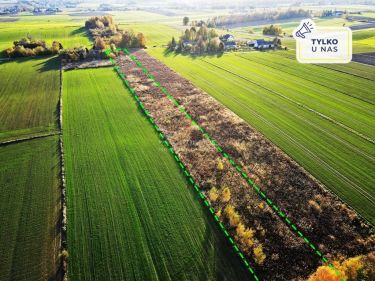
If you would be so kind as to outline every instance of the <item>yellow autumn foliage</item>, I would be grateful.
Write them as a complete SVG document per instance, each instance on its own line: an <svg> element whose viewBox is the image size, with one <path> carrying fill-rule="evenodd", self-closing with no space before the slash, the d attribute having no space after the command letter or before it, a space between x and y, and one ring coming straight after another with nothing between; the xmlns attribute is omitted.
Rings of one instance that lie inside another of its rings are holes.
<svg viewBox="0 0 375 281"><path fill-rule="evenodd" d="M229 204L225 207L224 212L226 216L229 221L230 226L232 227L236 227L240 222L240 217L238 213L237 213L232 205Z"/></svg>
<svg viewBox="0 0 375 281"><path fill-rule="evenodd" d="M262 265L264 262L266 258L266 255L264 254L262 245L260 245L254 248L254 258L256 263L260 265Z"/></svg>
<svg viewBox="0 0 375 281"><path fill-rule="evenodd" d="M220 160L217 165L217 170L219 171L223 171L224 167L224 165Z"/></svg>
<svg viewBox="0 0 375 281"><path fill-rule="evenodd" d="M236 238L245 251L249 251L250 247L252 247L254 244L253 238L254 236L254 230L250 229L245 227L243 223L240 222L237 227L236 230Z"/></svg>
<svg viewBox="0 0 375 281"><path fill-rule="evenodd" d="M309 277L308 281L342 281L344 277L346 280L355 281L359 280L359 272L366 272L369 270L367 269L364 270L364 261L369 259L362 255L356 257L350 258L344 261L340 264L339 262L333 262L334 270L327 266L326 265L318 267L317 271ZM336 274L335 269L337 272Z"/></svg>
<svg viewBox="0 0 375 281"><path fill-rule="evenodd" d="M210 201L215 202L217 199L219 195L217 190L216 187L212 187L208 193L208 194Z"/></svg>
<svg viewBox="0 0 375 281"><path fill-rule="evenodd" d="M231 197L231 193L229 188L227 187L226 186L223 190L221 196L222 194L221 201L225 203L229 201Z"/></svg>

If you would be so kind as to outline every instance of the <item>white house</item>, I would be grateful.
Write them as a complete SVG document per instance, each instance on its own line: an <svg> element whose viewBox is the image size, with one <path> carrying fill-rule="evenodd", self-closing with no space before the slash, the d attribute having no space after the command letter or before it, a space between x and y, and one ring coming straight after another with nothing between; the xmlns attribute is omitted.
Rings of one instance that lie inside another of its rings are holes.
<svg viewBox="0 0 375 281"><path fill-rule="evenodd" d="M220 36L220 40L224 42L231 42L235 41L235 39L233 35L229 34L225 34L225 35Z"/></svg>
<svg viewBox="0 0 375 281"><path fill-rule="evenodd" d="M254 48L259 49L267 49L274 48L274 43L271 41L266 41L263 39L258 39L251 43L252 45L253 43Z"/></svg>

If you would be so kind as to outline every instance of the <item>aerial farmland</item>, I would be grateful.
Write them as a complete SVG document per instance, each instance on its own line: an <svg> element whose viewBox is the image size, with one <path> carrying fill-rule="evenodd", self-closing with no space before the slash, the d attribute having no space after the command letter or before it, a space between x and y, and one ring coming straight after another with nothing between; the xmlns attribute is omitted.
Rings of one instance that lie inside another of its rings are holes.
<svg viewBox="0 0 375 281"><path fill-rule="evenodd" d="M303 1L297 5L291 1L177 1L26 1L0 1L0 281L223 281L263 280L298 281L375 281L375 6L369 2L340 0L335 2ZM318 34L313 31L348 32L350 62L301 63L301 39Z"/></svg>

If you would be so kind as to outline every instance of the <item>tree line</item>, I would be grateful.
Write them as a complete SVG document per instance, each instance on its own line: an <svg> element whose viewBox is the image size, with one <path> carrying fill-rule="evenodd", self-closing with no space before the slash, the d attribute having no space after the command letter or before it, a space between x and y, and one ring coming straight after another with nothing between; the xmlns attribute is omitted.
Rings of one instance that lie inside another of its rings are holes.
<svg viewBox="0 0 375 281"><path fill-rule="evenodd" d="M207 27L216 27L228 25L233 24L249 22L255 21L272 20L280 20L294 18L303 18L301 17L307 18L312 15L312 11L300 9L290 9L286 10L273 10L262 12L255 12L247 14L230 15L220 16L216 16L207 20Z"/></svg>
<svg viewBox="0 0 375 281"><path fill-rule="evenodd" d="M36 40L31 37L32 36L28 36L18 41L13 41L13 46L5 50L5 54L9 57L21 57L36 56L40 56L58 54L63 47L61 43L57 41L53 41L52 45L50 46L43 40Z"/></svg>

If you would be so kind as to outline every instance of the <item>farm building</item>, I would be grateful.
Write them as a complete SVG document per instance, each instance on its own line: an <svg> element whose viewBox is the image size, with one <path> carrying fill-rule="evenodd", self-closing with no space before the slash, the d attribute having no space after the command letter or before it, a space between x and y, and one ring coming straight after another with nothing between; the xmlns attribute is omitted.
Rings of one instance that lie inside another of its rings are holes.
<svg viewBox="0 0 375 281"><path fill-rule="evenodd" d="M341 16L345 14L345 12L343 11L336 10L338 11L334 11L333 14L335 16Z"/></svg>
<svg viewBox="0 0 375 281"><path fill-rule="evenodd" d="M237 46L235 41L226 41L228 42L223 42L224 44L224 50L232 50L237 49Z"/></svg>
<svg viewBox="0 0 375 281"><path fill-rule="evenodd" d="M226 50L232 50L237 48L237 47L234 36L230 34L226 34L221 36L220 35L220 39L223 45L225 51Z"/></svg>
<svg viewBox="0 0 375 281"><path fill-rule="evenodd" d="M259 39L251 42L249 40L248 45L253 47L257 49L267 49L274 48L274 43L271 41L266 41L263 39Z"/></svg>
<svg viewBox="0 0 375 281"><path fill-rule="evenodd" d="M220 36L220 40L224 42L230 42L235 41L235 39L233 35L229 34L225 34L225 35Z"/></svg>

